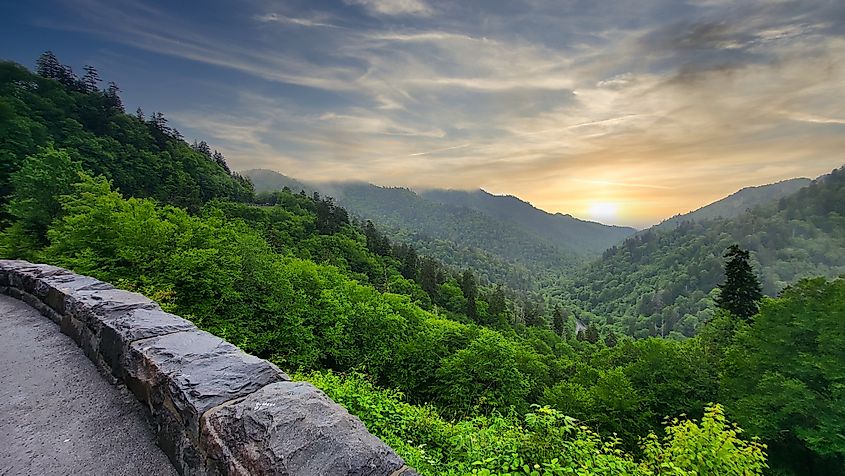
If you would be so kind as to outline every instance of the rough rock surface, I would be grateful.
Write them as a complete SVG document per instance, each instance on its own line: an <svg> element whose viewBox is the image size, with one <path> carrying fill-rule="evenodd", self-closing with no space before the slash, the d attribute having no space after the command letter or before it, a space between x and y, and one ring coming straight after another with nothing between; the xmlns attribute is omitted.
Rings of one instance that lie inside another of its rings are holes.
<svg viewBox="0 0 845 476"><path fill-rule="evenodd" d="M180 332L198 330L194 324L178 316L160 310L139 308L123 314L109 320L103 320L101 324L99 348L99 354L108 370L112 372L115 377L124 378L121 372L123 368L122 362L125 352L133 341Z"/></svg>
<svg viewBox="0 0 845 476"><path fill-rule="evenodd" d="M174 462L180 462L182 471L191 472L202 466L202 455L198 453L199 419L207 410L230 400L245 396L269 384L290 378L270 362L244 353L231 344L204 331L195 330L175 333L132 342L123 361L127 385L141 399L149 403L152 412L162 428L160 444Z"/></svg>
<svg viewBox="0 0 845 476"><path fill-rule="evenodd" d="M203 439L209 455L215 462L222 474L266 474L284 476L336 475L390 475L404 466L404 462L385 444L367 431L361 421L333 402L323 392L306 382L282 382L267 386L239 401L214 408L203 417Z"/></svg>

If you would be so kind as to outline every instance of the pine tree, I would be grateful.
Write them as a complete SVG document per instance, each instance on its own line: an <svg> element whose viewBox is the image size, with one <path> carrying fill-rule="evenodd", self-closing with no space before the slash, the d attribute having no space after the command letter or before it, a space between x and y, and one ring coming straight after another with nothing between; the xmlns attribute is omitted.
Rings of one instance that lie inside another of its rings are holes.
<svg viewBox="0 0 845 476"><path fill-rule="evenodd" d="M430 258L425 257L421 260L420 267L420 285L425 292L434 299L436 299L438 294L438 288L440 284L440 275L438 265L436 261ZM370 223L368 220L368 227Z"/></svg>
<svg viewBox="0 0 845 476"><path fill-rule="evenodd" d="M109 82L107 90L105 91L105 95L109 102L109 107L117 112L121 113L125 112L123 103L119 95L120 90L118 86L113 82Z"/></svg>
<svg viewBox="0 0 845 476"><path fill-rule="evenodd" d="M583 339L589 342L594 344L598 342L599 338L598 328L593 324L591 322L583 332Z"/></svg>
<svg viewBox="0 0 845 476"><path fill-rule="evenodd" d="M99 91L99 84L101 81L98 71L93 66L89 65L85 65L83 69L84 69L85 73L82 79L84 86L86 92L91 93Z"/></svg>
<svg viewBox="0 0 845 476"><path fill-rule="evenodd" d="M53 52L48 50L39 57L36 62L36 71L40 76L51 79L58 79L62 66Z"/></svg>
<svg viewBox="0 0 845 476"><path fill-rule="evenodd" d="M747 250L742 249L737 245L731 245L724 256L727 260L725 267L726 281L719 286L719 295L715 301L719 308L727 311L734 315L747 320L756 314L759 309L759 302L762 298L762 294L760 282L754 274L749 262L750 254Z"/></svg>
<svg viewBox="0 0 845 476"><path fill-rule="evenodd" d="M231 171L226 163L224 155L215 149L212 155L212 159L228 173L231 174Z"/></svg>

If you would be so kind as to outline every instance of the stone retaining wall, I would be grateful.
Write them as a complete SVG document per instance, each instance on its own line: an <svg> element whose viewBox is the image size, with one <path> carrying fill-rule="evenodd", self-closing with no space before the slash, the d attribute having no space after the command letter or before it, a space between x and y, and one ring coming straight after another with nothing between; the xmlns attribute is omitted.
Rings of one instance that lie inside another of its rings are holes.
<svg viewBox="0 0 845 476"><path fill-rule="evenodd" d="M393 450L367 431L361 421L328 398L323 392L306 382L294 382L272 363L247 354L228 342L199 329L186 319L165 312L153 301L139 294L117 289L109 284L56 267L19 261L0 260L0 292L26 302L59 325L62 332L70 336L113 383L123 383L148 407L157 427L158 443L182 475L356 475L417 476Z"/></svg>

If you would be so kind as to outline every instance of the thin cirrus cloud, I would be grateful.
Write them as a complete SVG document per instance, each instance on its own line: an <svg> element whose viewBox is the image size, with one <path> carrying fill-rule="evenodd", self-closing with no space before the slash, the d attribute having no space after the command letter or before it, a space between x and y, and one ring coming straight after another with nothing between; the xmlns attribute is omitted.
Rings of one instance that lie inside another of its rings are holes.
<svg viewBox="0 0 845 476"><path fill-rule="evenodd" d="M618 203L620 223L643 226L697 207L746 186L797 176L815 176L843 164L845 59L845 6L836 1L799 2L646 0L635 5L621 2L484 1L360 0L280 4L254 0L235 8L196 16L180 14L168 3L68 0L60 4L74 21L38 16L36 24L146 51L154 65L158 55L218 69L206 78L208 96L226 99L167 104L176 127L217 144L235 168L266 167L308 180L359 179L387 185L464 188L483 187L493 192L514 194L548 210L586 216L593 203ZM173 83L188 90L198 85L185 71L173 73ZM237 81L221 78L239 74Z"/></svg>

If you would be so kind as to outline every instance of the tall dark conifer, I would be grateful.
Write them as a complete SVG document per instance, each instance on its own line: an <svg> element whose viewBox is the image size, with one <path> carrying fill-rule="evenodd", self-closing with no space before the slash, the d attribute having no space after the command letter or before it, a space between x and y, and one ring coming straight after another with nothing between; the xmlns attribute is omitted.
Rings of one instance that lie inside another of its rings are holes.
<svg viewBox="0 0 845 476"><path fill-rule="evenodd" d="M46 78L57 79L62 66L55 55L52 51L46 51L36 60L36 70L39 75Z"/></svg>
<svg viewBox="0 0 845 476"><path fill-rule="evenodd" d="M99 74L95 67L89 65L85 65L84 68L85 73L82 79L86 92L91 93L95 92L99 90L99 84L101 81Z"/></svg>
<svg viewBox="0 0 845 476"><path fill-rule="evenodd" d="M725 266L726 281L718 287L720 291L716 301L718 307L746 320L755 315L759 309L759 302L762 298L761 284L755 275L749 262L750 256L749 251L741 249L738 245L731 245L724 256L727 260Z"/></svg>

